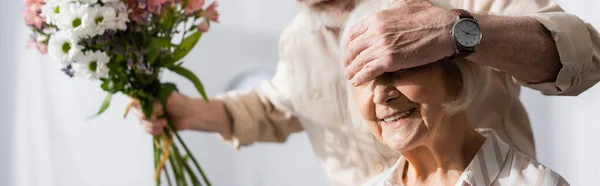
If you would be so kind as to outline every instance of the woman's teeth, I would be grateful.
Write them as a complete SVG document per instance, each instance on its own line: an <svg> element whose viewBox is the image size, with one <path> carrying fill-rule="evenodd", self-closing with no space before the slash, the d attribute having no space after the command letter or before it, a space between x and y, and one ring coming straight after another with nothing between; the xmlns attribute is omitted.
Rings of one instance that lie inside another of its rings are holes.
<svg viewBox="0 0 600 186"><path fill-rule="evenodd" d="M404 118L406 118L412 114L416 109L417 108L413 108L406 111L390 117L386 118L383 119L384 122L394 122Z"/></svg>

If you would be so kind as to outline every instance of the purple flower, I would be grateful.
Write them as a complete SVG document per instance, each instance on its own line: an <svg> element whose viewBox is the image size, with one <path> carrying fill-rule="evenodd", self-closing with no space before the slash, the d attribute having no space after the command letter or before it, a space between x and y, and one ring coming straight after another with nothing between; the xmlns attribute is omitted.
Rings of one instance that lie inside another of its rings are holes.
<svg viewBox="0 0 600 186"><path fill-rule="evenodd" d="M62 69L63 72L70 77L73 77L75 72L73 71L75 70L73 70L71 65L67 65L66 67Z"/></svg>

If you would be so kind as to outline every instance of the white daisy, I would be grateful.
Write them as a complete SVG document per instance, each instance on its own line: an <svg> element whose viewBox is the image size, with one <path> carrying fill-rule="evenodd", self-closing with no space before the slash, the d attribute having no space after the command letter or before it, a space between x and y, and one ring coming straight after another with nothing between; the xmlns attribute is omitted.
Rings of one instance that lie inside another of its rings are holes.
<svg viewBox="0 0 600 186"><path fill-rule="evenodd" d="M41 16L45 18L46 19L46 23L51 24L56 24L57 20L58 20L58 16L61 11L62 7L67 5L67 3L59 3L58 1L54 2L50 1L46 1L46 3L45 4L41 6Z"/></svg>
<svg viewBox="0 0 600 186"><path fill-rule="evenodd" d="M89 5L94 4L95 4L99 1L97 0L79 0L80 3L85 4L91 4Z"/></svg>
<svg viewBox="0 0 600 186"><path fill-rule="evenodd" d="M100 0L104 3L110 3L114 2L118 2L121 0Z"/></svg>
<svg viewBox="0 0 600 186"><path fill-rule="evenodd" d="M63 64L66 65L70 64L81 55L82 46L78 45L79 38L72 36L68 32L64 31L59 31L52 35L51 34L48 44L48 52L50 56L59 61Z"/></svg>
<svg viewBox="0 0 600 186"><path fill-rule="evenodd" d="M71 3L64 7L61 6L61 10L58 17L57 25L60 30L66 30L71 31L73 35L81 38L90 37L97 35L96 26L95 28L94 20L87 16L86 16L90 10L90 6L77 3Z"/></svg>
<svg viewBox="0 0 600 186"><path fill-rule="evenodd" d="M41 34L37 34L36 37L36 42L41 42L39 43L47 41L49 38L47 35Z"/></svg>
<svg viewBox="0 0 600 186"><path fill-rule="evenodd" d="M116 15L115 24L117 29L122 30L126 30L127 28L127 23L129 22L128 11L127 6L122 2L116 2L112 3L107 3L105 6L113 7L117 14Z"/></svg>
<svg viewBox="0 0 600 186"><path fill-rule="evenodd" d="M110 61L110 57L106 53L99 51L86 51L82 56L77 62L73 64L74 69L77 76L82 76L88 78L92 80L96 80L100 78L104 78L108 76L109 69L107 65Z"/></svg>
<svg viewBox="0 0 600 186"><path fill-rule="evenodd" d="M116 20L117 19L115 10L111 7L93 6L95 7L91 8L87 15L86 13L85 19L88 20L93 20L93 25L96 29L96 33L100 35L101 35L107 30L115 30L117 29Z"/></svg>

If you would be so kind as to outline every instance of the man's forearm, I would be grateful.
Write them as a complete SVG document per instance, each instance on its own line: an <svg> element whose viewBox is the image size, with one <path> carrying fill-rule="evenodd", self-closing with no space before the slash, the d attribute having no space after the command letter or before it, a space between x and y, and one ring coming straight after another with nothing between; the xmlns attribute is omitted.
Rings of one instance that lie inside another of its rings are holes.
<svg viewBox="0 0 600 186"><path fill-rule="evenodd" d="M540 23L536 19L528 17L516 17L489 15L482 15L476 14L475 17L478 21L480 25L483 38L475 53L469 56L468 59L480 64L490 66L511 75L521 81L528 83L537 83L554 81L562 67L556 46L550 32Z"/></svg>
<svg viewBox="0 0 600 186"><path fill-rule="evenodd" d="M192 127L191 125L189 129L201 131L212 132L216 132L222 135L224 138L232 136L232 119L228 111L225 107L225 105L223 101L216 99L211 99L207 103L203 98L199 98L192 100L197 104L202 106L197 108L199 110L191 111L203 117L197 117L197 121L192 122Z"/></svg>

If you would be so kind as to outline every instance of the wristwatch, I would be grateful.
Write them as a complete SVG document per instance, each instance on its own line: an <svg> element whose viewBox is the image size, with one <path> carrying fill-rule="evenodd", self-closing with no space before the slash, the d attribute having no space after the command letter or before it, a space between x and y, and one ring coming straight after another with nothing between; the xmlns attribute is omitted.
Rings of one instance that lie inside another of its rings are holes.
<svg viewBox="0 0 600 186"><path fill-rule="evenodd" d="M478 22L474 18L468 11L460 9L453 9L457 16L457 19L454 24L452 28L451 34L455 43L456 49L456 53L451 57L466 57L473 53L479 44L481 40L482 36Z"/></svg>

